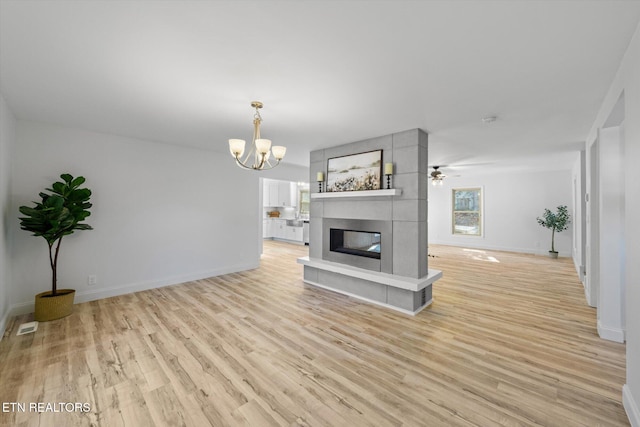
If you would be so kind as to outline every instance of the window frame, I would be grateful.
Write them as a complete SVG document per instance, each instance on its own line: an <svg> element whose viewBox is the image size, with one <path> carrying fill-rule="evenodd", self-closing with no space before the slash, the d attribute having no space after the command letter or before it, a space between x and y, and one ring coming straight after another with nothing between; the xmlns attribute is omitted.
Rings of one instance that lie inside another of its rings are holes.
<svg viewBox="0 0 640 427"><path fill-rule="evenodd" d="M298 196L298 211L300 215L310 215L310 190L307 186L306 188L300 188ZM304 194L308 195L305 200ZM306 209L303 209L303 205L305 205Z"/></svg>
<svg viewBox="0 0 640 427"><path fill-rule="evenodd" d="M483 186L472 187L452 188L451 197L451 232L453 236L476 237L484 237L484 205ZM456 212L466 212L477 213L479 217L478 224L479 229L477 234L472 234L456 232ZM461 191L478 191L478 210L472 210L458 211L455 209L456 203L456 193Z"/></svg>

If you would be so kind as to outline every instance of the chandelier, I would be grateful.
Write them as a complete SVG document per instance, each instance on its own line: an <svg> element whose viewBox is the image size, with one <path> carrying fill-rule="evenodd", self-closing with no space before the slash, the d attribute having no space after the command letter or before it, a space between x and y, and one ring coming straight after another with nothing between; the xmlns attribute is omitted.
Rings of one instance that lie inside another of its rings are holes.
<svg viewBox="0 0 640 427"><path fill-rule="evenodd" d="M262 121L259 111L263 106L263 103L259 101L252 101L251 106L255 108L254 121L253 119L254 130L252 143L244 158L242 158L245 153L245 140L239 139L229 139L229 148L232 155L235 159L238 166L246 169L259 170L268 170L277 166L286 154L286 147L282 146L271 146L271 140L267 139L262 139L260 135L260 125ZM270 159L272 155L275 160L275 164L270 163Z"/></svg>

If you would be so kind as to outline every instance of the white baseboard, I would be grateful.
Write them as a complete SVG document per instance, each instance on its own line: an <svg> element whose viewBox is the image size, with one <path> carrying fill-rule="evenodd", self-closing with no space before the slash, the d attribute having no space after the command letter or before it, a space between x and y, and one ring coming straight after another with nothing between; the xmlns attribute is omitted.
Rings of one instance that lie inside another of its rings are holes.
<svg viewBox="0 0 640 427"><path fill-rule="evenodd" d="M584 285L584 292L586 301L589 306L593 308L597 308L597 304L593 304L588 291L586 285Z"/></svg>
<svg viewBox="0 0 640 427"><path fill-rule="evenodd" d="M435 239L430 239L428 243L430 244L450 246L479 249L501 251L540 255L548 255L548 250L543 250L532 248L522 248L502 246L490 245L465 241L446 241ZM571 252L559 251L559 257L573 257Z"/></svg>
<svg viewBox="0 0 640 427"><path fill-rule="evenodd" d="M583 281L583 287L584 291L585 299L588 305L593 308L597 308L597 300L596 298L592 298L590 288L587 287L587 282L586 279L584 283Z"/></svg>
<svg viewBox="0 0 640 427"><path fill-rule="evenodd" d="M3 337L6 329L7 323L9 319L11 316L11 307L8 307L7 309L0 319L0 339L1 341Z"/></svg>
<svg viewBox="0 0 640 427"><path fill-rule="evenodd" d="M600 337L604 339L616 342L623 343L625 342L625 330L618 328L613 328L602 325L599 320L597 323L597 330Z"/></svg>
<svg viewBox="0 0 640 427"><path fill-rule="evenodd" d="M640 427L640 411L632 395L630 387L626 384L622 388L623 400L623 406L626 412L632 427Z"/></svg>
<svg viewBox="0 0 640 427"><path fill-rule="evenodd" d="M93 290L87 290L77 291L74 299L74 303L80 303L92 301L152 289L159 288L222 275L255 269L259 267L259 262L253 263L239 264L218 269L192 274L171 277L159 280L146 281L117 287L104 288ZM34 312L34 301L30 301L12 305L7 316L7 319L14 316Z"/></svg>
<svg viewBox="0 0 640 427"><path fill-rule="evenodd" d="M79 303L92 301L141 291L179 284L242 271L251 270L259 267L259 263L254 263L240 264L223 268L192 274L170 277L165 279L135 283L122 287L118 287L87 291L76 292L75 302Z"/></svg>

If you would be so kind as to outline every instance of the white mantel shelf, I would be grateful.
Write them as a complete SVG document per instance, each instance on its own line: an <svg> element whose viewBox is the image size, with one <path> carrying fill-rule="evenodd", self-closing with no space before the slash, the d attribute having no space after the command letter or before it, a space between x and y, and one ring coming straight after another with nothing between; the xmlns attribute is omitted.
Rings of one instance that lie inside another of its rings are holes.
<svg viewBox="0 0 640 427"><path fill-rule="evenodd" d="M311 193L311 199L337 198L367 197L394 196L398 196L402 194L402 189L383 189L381 190L351 191L337 192Z"/></svg>

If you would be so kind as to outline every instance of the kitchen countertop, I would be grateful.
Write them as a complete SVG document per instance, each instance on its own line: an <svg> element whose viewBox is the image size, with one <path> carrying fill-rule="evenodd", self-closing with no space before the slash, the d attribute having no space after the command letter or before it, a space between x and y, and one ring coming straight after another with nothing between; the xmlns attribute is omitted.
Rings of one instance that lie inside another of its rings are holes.
<svg viewBox="0 0 640 427"><path fill-rule="evenodd" d="M263 217L263 220L298 220L302 221L306 223L309 223L309 219L301 219L281 217Z"/></svg>
<svg viewBox="0 0 640 427"><path fill-rule="evenodd" d="M263 217L263 220L280 221L299 221L303 223L308 223L309 221L308 220L304 220L292 218L272 217ZM288 226L297 227L303 227L303 224L299 225L293 225L287 224Z"/></svg>

